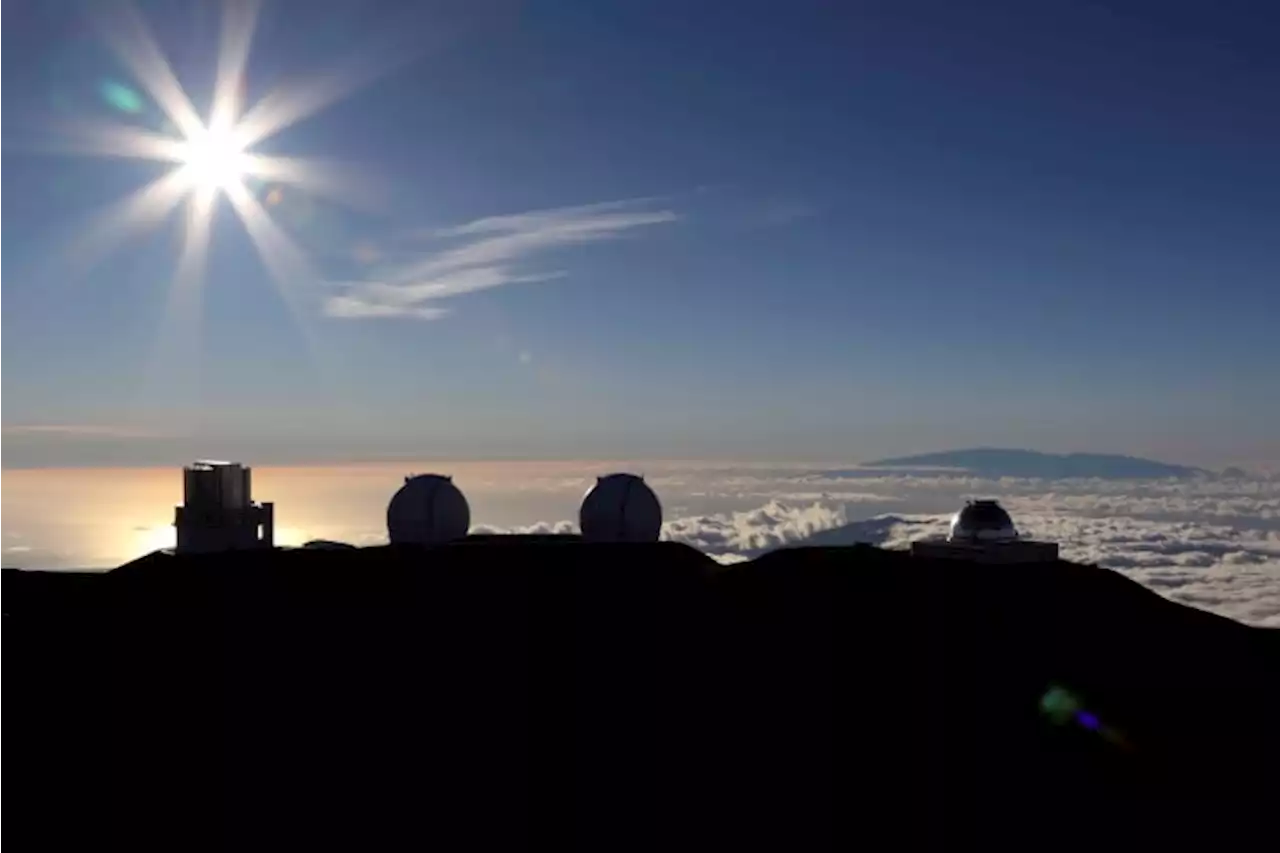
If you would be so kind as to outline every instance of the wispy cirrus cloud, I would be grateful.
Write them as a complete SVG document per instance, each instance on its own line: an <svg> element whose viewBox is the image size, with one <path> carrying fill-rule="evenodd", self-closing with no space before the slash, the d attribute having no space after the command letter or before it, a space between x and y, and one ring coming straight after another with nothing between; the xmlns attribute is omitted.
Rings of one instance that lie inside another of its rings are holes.
<svg viewBox="0 0 1280 853"><path fill-rule="evenodd" d="M428 245L437 246L416 260L383 269L368 280L341 283L342 292L325 300L326 315L346 319L400 317L429 320L449 313L439 302L455 296L510 284L543 281L564 276L563 271L530 269L527 264L533 256L574 245L616 239L637 228L673 222L679 217L672 210L652 209L651 200L636 199L488 217L425 234Z"/></svg>

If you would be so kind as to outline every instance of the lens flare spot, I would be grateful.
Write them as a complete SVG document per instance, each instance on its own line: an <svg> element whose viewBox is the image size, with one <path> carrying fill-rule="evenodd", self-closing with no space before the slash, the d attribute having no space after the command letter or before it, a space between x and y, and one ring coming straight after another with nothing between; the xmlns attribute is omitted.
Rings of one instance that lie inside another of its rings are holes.
<svg viewBox="0 0 1280 853"><path fill-rule="evenodd" d="M1075 696L1064 688L1055 685L1050 687L1042 697L1040 701L1040 709L1056 723L1061 723L1071 718L1079 708L1079 703Z"/></svg>
<svg viewBox="0 0 1280 853"><path fill-rule="evenodd" d="M107 80L100 84L99 91L104 100L111 106L125 113L136 114L142 111L144 104L142 96L130 87L115 81Z"/></svg>
<svg viewBox="0 0 1280 853"><path fill-rule="evenodd" d="M269 206L278 206L283 200L283 191L278 187L274 187L265 195L265 203Z"/></svg>

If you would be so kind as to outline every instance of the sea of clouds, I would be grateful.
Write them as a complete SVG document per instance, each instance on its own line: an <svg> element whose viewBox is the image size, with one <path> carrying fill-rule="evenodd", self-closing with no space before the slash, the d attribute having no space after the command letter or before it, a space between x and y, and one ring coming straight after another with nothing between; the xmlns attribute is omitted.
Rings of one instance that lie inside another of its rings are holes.
<svg viewBox="0 0 1280 853"><path fill-rule="evenodd" d="M911 474L866 470L747 469L691 466L653 471L646 476L667 507L663 538L687 543L726 563L745 560L778 547L863 542L900 549L917 539L945 534L951 513L969 497L996 497L1010 511L1022 535L1058 542L1064 558L1114 569L1168 598L1258 626L1280 627L1280 479L1263 477L1145 480L982 478L956 473ZM572 532L577 523L564 518L503 528L480 524L476 531Z"/></svg>
<svg viewBox="0 0 1280 853"><path fill-rule="evenodd" d="M664 538L686 543L726 563L746 560L778 547L862 542L903 549L916 539L945 534L950 515L968 498L999 498L1025 536L1058 541L1063 557L1116 570L1168 598L1255 625L1280 627L1280 474L1228 477L1200 476L1159 480L1000 478L943 472L646 461L642 462L454 463L255 471L255 489L261 499L277 501L277 542L296 546L310 539L333 539L362 545L386 542L384 507L408 470L449 472L470 500L473 532L572 532L577 530L577 506L595 476L619 469L642 473L664 506ZM17 477L6 477L4 564L28 568L111 567L173 542L169 521L175 483L168 473L152 475L127 504L138 506L136 517L107 511L87 483L99 482L82 473L38 488ZM100 478L103 494L119 492L123 475L109 471ZM82 506L72 513L54 510L79 494Z"/></svg>

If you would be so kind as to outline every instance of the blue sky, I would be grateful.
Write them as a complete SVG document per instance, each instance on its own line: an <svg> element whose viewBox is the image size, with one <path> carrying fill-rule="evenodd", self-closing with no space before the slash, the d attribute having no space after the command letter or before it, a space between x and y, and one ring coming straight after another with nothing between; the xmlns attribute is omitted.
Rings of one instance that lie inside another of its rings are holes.
<svg viewBox="0 0 1280 853"><path fill-rule="evenodd" d="M273 248L274 277L225 194L216 199L201 289L173 289L186 203L125 239L94 242L93 215L174 167L170 162L68 154L68 124L111 121L162 132L165 113L102 36L126 31L116 6L53 1L7 3L4 33L3 306L4 464L171 464L193 455L232 455L258 463L410 456L524 457L715 456L854 459L978 444L1140 453L1205 464L1280 458L1280 157L1280 63L1270 38L1280 20L1261 3L1095 2L584 2L373 3L291 0L263 4L245 70L245 100L305 107L308 94L349 92L252 147L254 153L324 159L319 185L248 179L244 187L298 251ZM200 116L208 118L218 57L220 3L141 3L141 15Z"/></svg>

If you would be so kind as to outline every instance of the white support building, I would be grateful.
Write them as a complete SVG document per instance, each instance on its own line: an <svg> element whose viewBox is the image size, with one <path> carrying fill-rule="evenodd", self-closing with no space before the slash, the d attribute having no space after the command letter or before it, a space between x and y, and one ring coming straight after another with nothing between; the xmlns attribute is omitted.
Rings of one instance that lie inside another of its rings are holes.
<svg viewBox="0 0 1280 853"><path fill-rule="evenodd" d="M213 461L198 461L184 468L184 505L175 508L176 553L204 553L274 547L273 503L254 504L251 495L251 469L238 463Z"/></svg>

